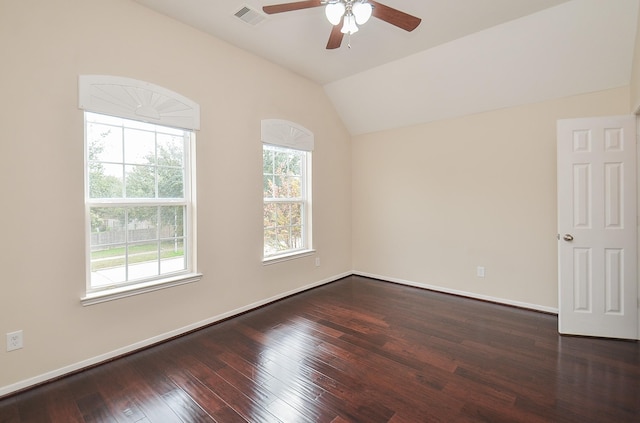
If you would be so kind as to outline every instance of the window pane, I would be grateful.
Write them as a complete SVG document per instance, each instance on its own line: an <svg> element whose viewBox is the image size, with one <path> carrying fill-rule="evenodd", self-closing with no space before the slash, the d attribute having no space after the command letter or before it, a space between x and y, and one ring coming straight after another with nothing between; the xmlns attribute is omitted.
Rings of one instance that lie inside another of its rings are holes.
<svg viewBox="0 0 640 423"><path fill-rule="evenodd" d="M291 232L291 248L294 249L299 249L303 247L303 240L301 231L301 227L291 227L290 234Z"/></svg>
<svg viewBox="0 0 640 423"><path fill-rule="evenodd" d="M110 269L116 267L123 267L125 264L126 248L126 244L111 244L106 246L96 246L92 247L91 258L91 270L96 271L104 269Z"/></svg>
<svg viewBox="0 0 640 423"><path fill-rule="evenodd" d="M94 123L87 123L87 129L88 151L88 157L90 161L96 161L116 163L122 163L123 157L122 128L113 126Z"/></svg>
<svg viewBox="0 0 640 423"><path fill-rule="evenodd" d="M287 227L285 228L278 228L277 233L278 251L282 251L292 249L289 228Z"/></svg>
<svg viewBox="0 0 640 423"><path fill-rule="evenodd" d="M115 244L125 242L126 235L124 230L125 226L125 209L121 208L97 207L90 208L91 230L91 246L98 246Z"/></svg>
<svg viewBox="0 0 640 423"><path fill-rule="evenodd" d="M282 151L277 151L274 155L274 173L276 174L283 175L287 173L288 169L289 153Z"/></svg>
<svg viewBox="0 0 640 423"><path fill-rule="evenodd" d="M301 154L296 152L297 153L293 153L288 156L287 167L287 174L292 175L301 175Z"/></svg>
<svg viewBox="0 0 640 423"><path fill-rule="evenodd" d="M185 206L164 206L160 208L160 238L173 238L182 237L185 235L184 228L184 220Z"/></svg>
<svg viewBox="0 0 640 423"><path fill-rule="evenodd" d="M275 175L273 178L272 185L272 197L275 198L287 198L286 192L286 188L283 177L279 175Z"/></svg>
<svg viewBox="0 0 640 423"><path fill-rule="evenodd" d="M158 167L158 198L182 198L184 195L183 169L179 168Z"/></svg>
<svg viewBox="0 0 640 423"><path fill-rule="evenodd" d="M277 223L278 226L287 226L290 224L291 212L291 208L289 203L276 203Z"/></svg>
<svg viewBox="0 0 640 423"><path fill-rule="evenodd" d="M134 207L94 207L90 209L92 225L91 242L91 267L93 287L104 287L139 279L145 279L167 273L171 273L187 269L186 255L184 249L184 222L185 206L136 206ZM160 230L157 223L161 223ZM159 241L161 235L163 240Z"/></svg>
<svg viewBox="0 0 640 423"><path fill-rule="evenodd" d="M127 165L125 169L126 171L126 198L155 198L155 173L156 167L154 166L132 165Z"/></svg>
<svg viewBox="0 0 640 423"><path fill-rule="evenodd" d="M296 176L288 176L283 179L283 184L285 188L285 193L282 197L293 198L301 198L301 178Z"/></svg>
<svg viewBox="0 0 640 423"><path fill-rule="evenodd" d="M301 198L302 189L302 163L306 153L291 150L273 147L265 147L263 151L263 184L264 198Z"/></svg>
<svg viewBox="0 0 640 423"><path fill-rule="evenodd" d="M126 273L125 269L126 263L126 244L113 244L105 247L96 246L91 248L91 270L92 274L91 279L92 286L97 287L101 287L108 286L126 281Z"/></svg>
<svg viewBox="0 0 640 423"><path fill-rule="evenodd" d="M179 136L159 133L157 134L158 150L157 164L161 166L170 166L183 167L184 155L184 136Z"/></svg>
<svg viewBox="0 0 640 423"><path fill-rule="evenodd" d="M279 251L277 241L276 232L274 228L268 228L270 229L265 229L264 234L264 255L266 256L274 254Z"/></svg>
<svg viewBox="0 0 640 423"><path fill-rule="evenodd" d="M129 209L127 225L128 233L128 242L134 242L148 240L157 240L158 238L157 228L158 216L158 207L133 207Z"/></svg>
<svg viewBox="0 0 640 423"><path fill-rule="evenodd" d="M128 279L133 280L151 277L159 274L158 249L158 244L155 242L151 243L139 244L130 245L128 249Z"/></svg>
<svg viewBox="0 0 640 423"><path fill-rule="evenodd" d="M263 150L263 174L267 175L268 174L273 174L274 170L273 168L274 160L274 152L266 147Z"/></svg>
<svg viewBox="0 0 640 423"><path fill-rule="evenodd" d="M272 198L274 197L273 192L273 176L271 175L264 175L263 178L263 197L266 198Z"/></svg>
<svg viewBox="0 0 640 423"><path fill-rule="evenodd" d="M303 207L302 203L292 203L290 209L290 216L289 225L294 226L301 226L302 221L302 217Z"/></svg>
<svg viewBox="0 0 640 423"><path fill-rule="evenodd" d="M270 228L275 228L277 224L277 208L276 204L272 203L265 203L264 208L264 225L265 229Z"/></svg>
<svg viewBox="0 0 640 423"><path fill-rule="evenodd" d="M132 164L153 164L156 162L155 157L155 134L152 132L125 128L124 133L124 155L125 163Z"/></svg>
<svg viewBox="0 0 640 423"><path fill-rule="evenodd" d="M126 281L125 269L126 263L126 213L124 208L102 208L90 208L91 222L91 261L90 266L92 274L92 285L99 286L106 286Z"/></svg>
<svg viewBox="0 0 640 423"><path fill-rule="evenodd" d="M184 250L184 243L183 239L176 239L163 241L161 244L161 260L160 265L161 273L163 274L181 271L186 269L186 258Z"/></svg>
<svg viewBox="0 0 640 423"><path fill-rule="evenodd" d="M158 196L161 198L184 198L184 148L185 147L184 136L179 136L167 134L158 134L158 157L157 161L159 166L158 171Z"/></svg>
<svg viewBox="0 0 640 423"><path fill-rule="evenodd" d="M299 249L304 247L302 233L302 223L303 209L304 205L301 203L264 203L264 221L265 255L267 255L294 249Z"/></svg>
<svg viewBox="0 0 640 423"><path fill-rule="evenodd" d="M89 194L90 198L118 198L122 197L123 191L123 166L115 164L106 164L98 162L90 162L88 167L89 189Z"/></svg>

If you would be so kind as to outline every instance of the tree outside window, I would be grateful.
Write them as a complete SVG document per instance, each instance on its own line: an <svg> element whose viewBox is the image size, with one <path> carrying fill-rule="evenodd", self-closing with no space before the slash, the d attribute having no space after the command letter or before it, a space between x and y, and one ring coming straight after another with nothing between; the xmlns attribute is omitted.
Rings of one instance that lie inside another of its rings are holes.
<svg viewBox="0 0 640 423"><path fill-rule="evenodd" d="M90 232L90 286L94 289L117 286L160 277L187 270L187 252L185 248L188 199L186 193L186 162L191 133L188 131L87 112L86 116L88 205Z"/></svg>
<svg viewBox="0 0 640 423"><path fill-rule="evenodd" d="M264 145L263 150L263 182L264 204L264 256L268 257L291 252L307 248L305 233L305 221L307 202L305 185L306 171L306 163L308 152L276 146Z"/></svg>

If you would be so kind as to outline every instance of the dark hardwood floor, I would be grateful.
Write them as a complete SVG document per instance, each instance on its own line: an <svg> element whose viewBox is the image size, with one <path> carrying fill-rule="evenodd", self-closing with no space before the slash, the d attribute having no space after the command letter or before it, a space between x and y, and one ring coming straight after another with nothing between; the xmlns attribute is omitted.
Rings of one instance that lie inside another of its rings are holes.
<svg viewBox="0 0 640 423"><path fill-rule="evenodd" d="M637 342L558 336L556 316L503 306L352 276L289 298L172 341L37 388L0 400L0 422L366 422L640 422L640 346Z"/></svg>

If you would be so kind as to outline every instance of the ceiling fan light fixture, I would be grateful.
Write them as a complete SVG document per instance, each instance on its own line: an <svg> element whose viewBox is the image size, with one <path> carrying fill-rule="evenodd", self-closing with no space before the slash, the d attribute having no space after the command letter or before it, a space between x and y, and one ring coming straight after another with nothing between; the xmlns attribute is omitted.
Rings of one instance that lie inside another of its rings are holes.
<svg viewBox="0 0 640 423"><path fill-rule="evenodd" d="M345 5L341 1L337 1L339 2L328 3L325 9L325 13L327 18L332 25L338 25L341 19L345 12Z"/></svg>
<svg viewBox="0 0 640 423"><path fill-rule="evenodd" d="M361 25L365 23L369 20L372 15L372 5L364 1L357 1L352 7L352 11L355 18L357 24Z"/></svg>
<svg viewBox="0 0 640 423"><path fill-rule="evenodd" d="M372 16L408 32L414 31L420 23L421 19L373 0L298 0L285 3L263 6L262 10L268 15L324 6L326 17L333 26L325 49L331 50L340 48L345 34L351 35L357 32L360 26L366 23Z"/></svg>
<svg viewBox="0 0 640 423"><path fill-rule="evenodd" d="M344 16L344 23L341 32L345 34L349 34L350 35L355 33L359 30L354 16L353 14L348 14Z"/></svg>

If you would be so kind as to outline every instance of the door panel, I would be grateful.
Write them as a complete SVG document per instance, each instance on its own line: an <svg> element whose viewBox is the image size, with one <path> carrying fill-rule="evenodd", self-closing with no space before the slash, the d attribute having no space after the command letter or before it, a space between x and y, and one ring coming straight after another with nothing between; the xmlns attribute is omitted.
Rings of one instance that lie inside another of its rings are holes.
<svg viewBox="0 0 640 423"><path fill-rule="evenodd" d="M624 258L624 250L620 249L605 249L605 313L610 314L621 314L623 311L622 304L623 280Z"/></svg>
<svg viewBox="0 0 640 423"><path fill-rule="evenodd" d="M558 178L559 332L565 334L637 339L638 335L637 278L636 241L637 235L636 212L636 156L635 119L632 115L600 118L558 120Z"/></svg>
<svg viewBox="0 0 640 423"><path fill-rule="evenodd" d="M573 170L574 178L573 182L574 214L574 221L573 226L576 228L589 228L591 225L591 206L592 202L590 197L592 189L591 186L591 168L590 164L584 164L581 163L573 165Z"/></svg>
<svg viewBox="0 0 640 423"><path fill-rule="evenodd" d="M574 312L591 312L591 300L592 286L591 282L592 270L591 249L587 248L575 248L573 252L574 254L574 275L573 279L574 299L573 308Z"/></svg>

